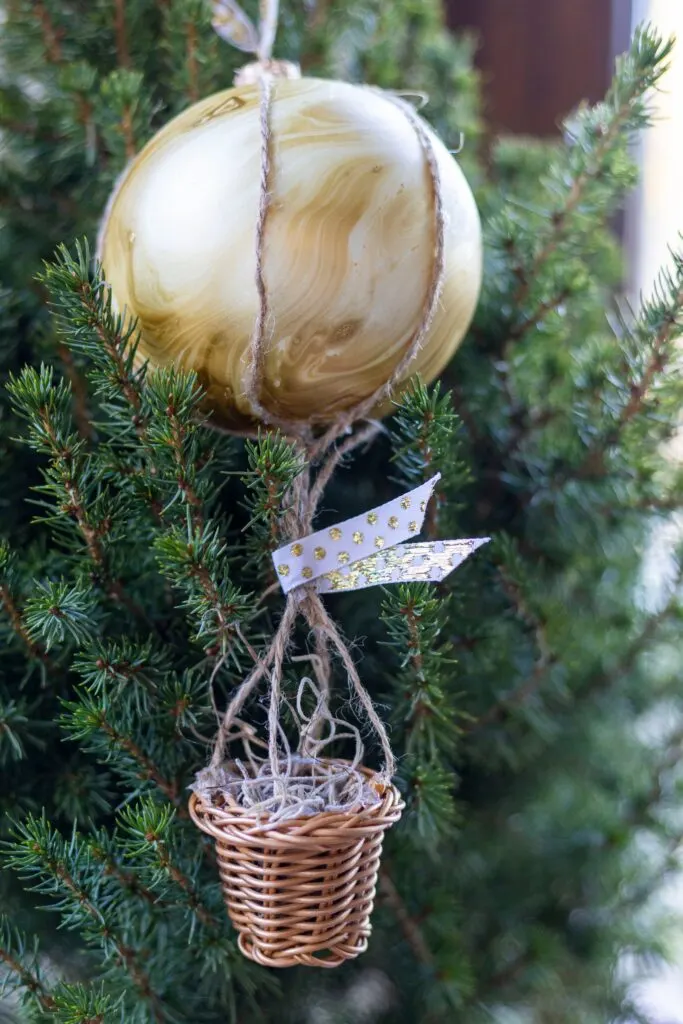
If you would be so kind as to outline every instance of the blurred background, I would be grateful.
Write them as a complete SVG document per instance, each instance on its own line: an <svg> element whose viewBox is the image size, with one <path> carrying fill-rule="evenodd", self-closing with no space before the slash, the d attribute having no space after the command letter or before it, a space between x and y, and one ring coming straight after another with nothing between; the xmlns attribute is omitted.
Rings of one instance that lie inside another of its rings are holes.
<svg viewBox="0 0 683 1024"><path fill-rule="evenodd" d="M683 230L683 2L679 0L457 0L446 0L449 22L454 31L473 31L479 42L476 60L482 73L487 125L492 133L550 138L559 134L562 117L583 100L600 101L608 87L616 57L625 50L634 27L645 20L654 23L665 36L673 34L680 40L664 84L652 101L656 122L637 145L642 180L615 227L623 240L626 262L626 294L636 307L640 294L650 294L657 271L669 261L669 252ZM677 968L670 969L639 985L637 1000L646 1015L660 1024L683 1024L683 938L681 934ZM650 585L654 591L667 571L663 549L671 544L669 537L666 544L655 544L651 558ZM683 878L669 885L657 898L673 908L683 909ZM683 438L671 447L671 459L683 459Z"/></svg>
<svg viewBox="0 0 683 1024"><path fill-rule="evenodd" d="M473 31L480 43L476 60L483 74L487 124L492 134L522 134L545 138L558 135L562 117L583 100L598 102L608 89L615 57L626 49L633 27L642 21L652 21L665 35L674 34L683 40L683 3L676 0L477 0L445 0L450 26L457 31ZM651 289L653 273L666 262L667 251L683 227L683 204L680 187L683 180L683 58L677 53L662 90L654 99L658 125L647 133L639 149L644 181L632 200L619 227L627 251L628 289L634 297Z"/></svg>

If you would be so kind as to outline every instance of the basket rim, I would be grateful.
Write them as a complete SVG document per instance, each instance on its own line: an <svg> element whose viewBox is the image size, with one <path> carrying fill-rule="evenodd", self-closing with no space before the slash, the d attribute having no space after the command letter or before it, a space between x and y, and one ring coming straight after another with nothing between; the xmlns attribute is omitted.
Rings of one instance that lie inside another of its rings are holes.
<svg viewBox="0 0 683 1024"><path fill-rule="evenodd" d="M400 792L394 783L382 781L381 799L377 803L364 807L354 807L336 810L332 809L269 823L269 816L257 813L232 801L227 808L212 805L193 792L189 801L190 815L197 826L204 831L215 836L217 832L240 831L242 842L246 838L242 829L255 829L253 837L260 842L271 833L283 838L292 832L302 837L308 832L314 832L326 826L332 831L338 828L343 829L355 819L359 825L372 825L374 819L376 824L383 828L398 820L405 805ZM357 765L357 769L370 781L380 778L380 772L362 765ZM349 760L334 758L321 759L327 763L344 765L352 764Z"/></svg>

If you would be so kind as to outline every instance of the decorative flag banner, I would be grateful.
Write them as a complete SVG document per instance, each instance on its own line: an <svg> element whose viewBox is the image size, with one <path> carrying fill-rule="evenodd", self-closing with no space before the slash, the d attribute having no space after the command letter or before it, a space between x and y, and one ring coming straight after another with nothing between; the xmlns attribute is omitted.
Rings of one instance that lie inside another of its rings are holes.
<svg viewBox="0 0 683 1024"><path fill-rule="evenodd" d="M273 553L273 562L284 593L302 585L314 583L319 593L361 589L373 585L420 581L440 581L491 538L436 541L408 544L402 543L419 534L423 524L428 502L441 475L436 473L429 481L393 500L367 512L288 544Z"/></svg>

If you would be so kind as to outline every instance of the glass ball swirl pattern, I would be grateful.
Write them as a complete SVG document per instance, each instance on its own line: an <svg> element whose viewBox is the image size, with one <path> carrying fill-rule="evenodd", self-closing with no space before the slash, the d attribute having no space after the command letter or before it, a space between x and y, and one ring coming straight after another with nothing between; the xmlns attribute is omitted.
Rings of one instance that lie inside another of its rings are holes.
<svg viewBox="0 0 683 1024"><path fill-rule="evenodd" d="M432 183L418 136L405 114L382 93L361 86L307 78L275 82L271 114L271 202L265 227L263 266L270 313L261 401L266 410L290 422L327 423L372 393L390 378L420 321L433 265L435 234ZM206 98L174 119L151 140L127 169L111 200L100 233L99 254L118 310L138 319L141 332L139 355L155 365L174 364L197 371L216 422L237 430L254 423L245 388L251 338L257 313L255 232L260 196L260 111L258 86L248 85ZM427 339L410 368L428 382L444 368L464 335L476 304L481 278L481 232L475 201L458 165L435 135L429 134L438 165L445 215L445 278L441 300Z"/></svg>

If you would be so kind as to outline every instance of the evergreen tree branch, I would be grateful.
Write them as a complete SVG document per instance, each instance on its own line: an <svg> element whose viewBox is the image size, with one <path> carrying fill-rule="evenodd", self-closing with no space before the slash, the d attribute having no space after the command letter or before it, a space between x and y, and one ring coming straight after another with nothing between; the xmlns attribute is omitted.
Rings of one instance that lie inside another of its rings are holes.
<svg viewBox="0 0 683 1024"><path fill-rule="evenodd" d="M126 322L122 316L114 312L111 291L104 279L101 266L93 263L87 241L75 243L73 256L66 246L59 245L51 262L46 264L41 280L49 290L56 326L65 346L83 354L104 374L110 386L104 393L109 398L121 393L130 407L130 421L141 442L146 442L146 424L142 414L144 371L135 368L137 341L135 323ZM105 380L101 382L100 389L104 389Z"/></svg>
<svg viewBox="0 0 683 1024"><path fill-rule="evenodd" d="M34 0L33 5L33 9L40 25L44 44L45 54L48 61L53 64L59 64L62 60L62 49L59 36L53 25L52 21L43 0Z"/></svg>
<svg viewBox="0 0 683 1024"><path fill-rule="evenodd" d="M91 443L94 439L95 433L88 405L88 398L87 387L75 364L73 357L67 346L60 344L57 348L72 390L74 417L80 436L86 441Z"/></svg>
<svg viewBox="0 0 683 1024"><path fill-rule="evenodd" d="M0 582L0 607L6 614L13 631L21 641L31 657L42 662L46 668L52 668L52 662L45 650L32 638L13 597L7 586Z"/></svg>
<svg viewBox="0 0 683 1024"><path fill-rule="evenodd" d="M195 22L192 18L188 18L185 24L186 40L186 64L188 85L187 90L188 99L192 103L196 102L200 97L198 77L197 50L197 27Z"/></svg>
<svg viewBox="0 0 683 1024"><path fill-rule="evenodd" d="M443 755L452 754L457 740L456 712L442 684L443 669L452 667L452 652L439 640L446 613L446 601L436 598L427 584L403 584L387 592L382 608L382 617L389 635L388 645L400 652L401 666L396 688L403 700L393 700L395 718L404 731L403 739L406 751L414 756L420 765L437 765Z"/></svg>
<svg viewBox="0 0 683 1024"><path fill-rule="evenodd" d="M115 6L115 33L117 61L120 68L130 68L130 57L128 43L126 21L126 13L125 0L114 0Z"/></svg>
<svg viewBox="0 0 683 1024"><path fill-rule="evenodd" d="M177 810L169 806L161 806L147 799L125 809L121 816L123 826L131 838L129 855L151 861L153 875L152 884L158 887L162 880L168 880L182 893L184 900L192 915L214 935L220 935L224 929L222 923L205 904L196 885L188 876L174 857L172 828Z"/></svg>
<svg viewBox="0 0 683 1024"><path fill-rule="evenodd" d="M402 395L390 431L393 449L392 460L399 470L401 482L411 487L418 485L439 471L443 478L443 487L428 503L422 532L430 539L437 539L439 531L439 512L448 492L457 493L471 480L471 473L461 454L461 419L454 413L451 393L441 394L438 384L428 389L419 379L412 382ZM452 499L450 507L456 506L456 499Z"/></svg>
<svg viewBox="0 0 683 1024"><path fill-rule="evenodd" d="M55 1002L50 993L41 980L39 974L37 960L38 953L36 944L29 955L33 966L27 965L27 943L25 937L13 927L4 915L0 915L0 962L14 977L18 986L26 991L38 1004L41 1009L47 1012L55 1009ZM4 986L0 980L0 992Z"/></svg>
<svg viewBox="0 0 683 1024"><path fill-rule="evenodd" d="M595 690L607 688L616 680L632 669L635 660L647 647L654 638L660 626L666 621L677 615L680 608L680 598L676 589L663 608L649 616L639 633L629 642L615 664L594 674L579 689L580 696L586 696ZM521 684L495 702L485 713L464 726L463 733L469 736L505 717L512 708L522 706L541 688L557 659L548 651L548 658L538 660L530 677Z"/></svg>
<svg viewBox="0 0 683 1024"><path fill-rule="evenodd" d="M621 409L614 424L588 451L575 475L581 476L603 470L604 452L615 445L628 424L644 411L651 388L666 371L670 363L678 354L674 343L683 335L683 253L673 253L674 269L672 274L662 273L653 300L645 305L633 333L634 339L647 353L646 361L637 378L630 383L628 400ZM649 327L658 324L653 334L648 337Z"/></svg>
<svg viewBox="0 0 683 1024"><path fill-rule="evenodd" d="M640 28L635 33L630 51L618 61L615 78L605 100L602 110L595 108L602 116L591 121L591 111L581 111L573 128L576 132L574 152L577 158L575 170L560 202L550 213L550 230L528 266L512 300L513 309L522 307L548 261L562 242L573 213L580 207L588 187L606 171L606 159L614 147L621 145L626 137L649 123L642 99L648 90L654 87L668 68L667 59L672 51L673 39L665 42L651 30ZM542 305L526 320L532 324L537 323L542 313Z"/></svg>
<svg viewBox="0 0 683 1024"><path fill-rule="evenodd" d="M105 913L103 900L96 904L99 898L97 882L88 871L89 865L77 843L75 833L73 842L67 844L45 819L30 816L23 824L15 826L13 841L3 844L7 854L7 863L25 879L38 879L35 890L63 897L57 907L63 915L66 923L73 927L85 924L91 940L96 938L105 950L109 950L128 975L138 993L149 1007L154 1024L164 1024L166 1017L161 999L154 990L149 976L140 962L139 953L123 939Z"/></svg>
<svg viewBox="0 0 683 1024"><path fill-rule="evenodd" d="M100 716L98 726L111 745L129 755L139 767L139 778L144 781L151 781L176 807L180 816L185 818L189 817L179 793L179 784L177 780L168 780L155 764L131 738L126 736L108 721L103 712Z"/></svg>
<svg viewBox="0 0 683 1024"><path fill-rule="evenodd" d="M406 941L418 962L434 971L436 965L434 956L419 925L409 912L392 878L387 869L383 867L380 871L379 878L380 891L386 903L392 910Z"/></svg>
<svg viewBox="0 0 683 1024"><path fill-rule="evenodd" d="M504 350L504 360L509 360L514 345L519 342L532 330L538 327L539 323L543 321L547 315L555 310L570 298L572 293L567 286L562 286L553 294L539 302L535 309L526 317L510 329ZM514 402L511 391L508 396L514 405ZM544 258L548 258L553 250L549 250ZM529 280L534 281L531 275ZM505 381L509 387L506 376Z"/></svg>
<svg viewBox="0 0 683 1024"><path fill-rule="evenodd" d="M193 529L188 508L186 530L176 528L159 537L155 545L161 570L171 583L186 594L183 607L187 608L195 627L194 638L208 646L207 652L226 655L234 642L236 623L249 616L250 606L247 596L231 583L229 576L229 560L226 556L226 546L215 528Z"/></svg>
<svg viewBox="0 0 683 1024"><path fill-rule="evenodd" d="M123 869L118 862L112 850L108 848L109 844L105 843L102 835L98 836L87 837L88 848L94 860L102 865L104 875L114 879L123 890L141 899L151 906L160 906L160 899L142 884L140 880L134 872Z"/></svg>
<svg viewBox="0 0 683 1024"><path fill-rule="evenodd" d="M175 778L168 778L150 755L146 753L138 742L124 732L123 727L115 720L113 710L96 702L90 694L82 691L78 693L79 701L64 702L65 713L62 720L69 735L74 739L95 739L99 736L107 753L119 752L127 756L132 763L134 776L140 781L153 783L176 808L180 817L185 818L190 817L182 799L180 781ZM95 743L92 748L97 751L98 747Z"/></svg>

